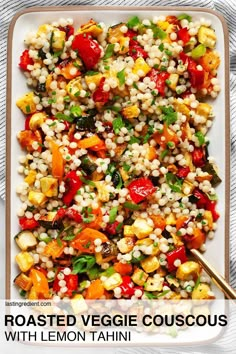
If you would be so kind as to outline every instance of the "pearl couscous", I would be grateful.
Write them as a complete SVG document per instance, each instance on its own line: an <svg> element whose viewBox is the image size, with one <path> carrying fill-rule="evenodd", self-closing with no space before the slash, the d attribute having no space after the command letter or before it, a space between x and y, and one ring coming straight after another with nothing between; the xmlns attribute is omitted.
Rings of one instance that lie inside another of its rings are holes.
<svg viewBox="0 0 236 354"><path fill-rule="evenodd" d="M17 213L21 230L15 239L20 251L15 258L21 272L15 279L15 283L20 289L21 295L29 299L72 298L79 296L86 299L137 298L147 299L169 298L179 299L183 298L206 299L213 297L208 278L203 275L200 265L189 258L188 249L195 248L205 252L207 238L212 239L217 226L218 213L216 209L217 199L215 187L220 181L214 159L208 155L208 141L207 133L213 122L214 115L211 105L205 102L207 97L216 98L221 89L216 73L221 60L215 48L217 38L210 22L203 19L195 20L185 13L178 16L155 16L151 19L142 20L135 15L126 22L110 26L91 20L78 28L74 28L72 19L61 19L57 22L42 24L37 31L28 33L25 38L25 49L21 56L19 65L25 76L30 91L15 102L25 116L24 129L18 133L17 138L24 152L19 158L18 172L22 175L22 182L16 190L22 203ZM201 283L205 283L203 292L199 293L198 288Z"/></svg>

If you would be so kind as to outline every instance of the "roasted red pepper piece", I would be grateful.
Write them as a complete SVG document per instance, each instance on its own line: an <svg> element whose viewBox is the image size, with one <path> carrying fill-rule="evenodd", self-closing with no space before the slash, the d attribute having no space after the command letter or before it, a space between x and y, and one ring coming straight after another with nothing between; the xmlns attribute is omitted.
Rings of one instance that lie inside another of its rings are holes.
<svg viewBox="0 0 236 354"><path fill-rule="evenodd" d="M137 43L132 43L134 44L130 45L128 54L135 60L139 57L141 57L145 59L148 57L148 53Z"/></svg>
<svg viewBox="0 0 236 354"><path fill-rule="evenodd" d="M38 220L37 222L34 218L21 217L19 220L19 223L23 231L24 230L31 230L37 228L35 227L39 227L39 225Z"/></svg>
<svg viewBox="0 0 236 354"><path fill-rule="evenodd" d="M216 201L212 201L208 199L207 206L206 205L207 210L211 211L214 223L216 221L217 221L220 215L219 214L216 210L216 206L217 202Z"/></svg>
<svg viewBox="0 0 236 354"><path fill-rule="evenodd" d="M193 59L188 56L183 52L181 52L179 56L180 56L180 58L183 62L185 65L187 62L188 66L188 70L190 77L190 81L191 85L195 88L197 87L201 87L202 84L203 86L205 74L203 70L198 70L197 68L197 64Z"/></svg>
<svg viewBox="0 0 236 354"><path fill-rule="evenodd" d="M65 215L70 219L78 223L80 223L82 221L82 217L80 213L76 210L72 208L68 208L70 209L67 209Z"/></svg>
<svg viewBox="0 0 236 354"><path fill-rule="evenodd" d="M33 59L29 56L29 50L27 49L24 51L23 52L20 57L20 61L19 65L21 69L25 71L30 71L27 68L28 65L33 65L34 63Z"/></svg>
<svg viewBox="0 0 236 354"><path fill-rule="evenodd" d="M25 130L30 130L30 128L29 123L32 116L32 114L29 115L28 114L25 120Z"/></svg>
<svg viewBox="0 0 236 354"><path fill-rule="evenodd" d="M206 162L205 153L204 149L201 147L195 147L191 155L192 155L192 159L193 163L196 167L202 167L204 166Z"/></svg>
<svg viewBox="0 0 236 354"><path fill-rule="evenodd" d="M130 38L129 45L131 46L138 43L137 40L137 34L138 36L137 32L134 31L129 29L126 33L125 36Z"/></svg>
<svg viewBox="0 0 236 354"><path fill-rule="evenodd" d="M70 171L65 177L65 183L66 191L64 194L62 199L64 204L68 206L71 204L73 199L76 194L77 190L82 186L82 183L79 177L77 176L76 171Z"/></svg>
<svg viewBox="0 0 236 354"><path fill-rule="evenodd" d="M104 91L104 89L105 77L102 77L99 84L98 88L94 91L93 95L93 99L95 102L99 102L104 104L109 101L109 93L108 91Z"/></svg>
<svg viewBox="0 0 236 354"><path fill-rule="evenodd" d="M170 74L166 72L159 72L155 69L152 69L148 75L149 76L151 81L155 82L156 86L156 88L160 94L161 96L165 96L165 94L166 80L169 78Z"/></svg>
<svg viewBox="0 0 236 354"><path fill-rule="evenodd" d="M113 222L115 223L107 224L105 231L109 234L112 235L116 235L117 233L117 227L121 224L117 221Z"/></svg>
<svg viewBox="0 0 236 354"><path fill-rule="evenodd" d="M215 221L219 218L219 214L216 210L216 206L217 202L209 199L208 196L198 189L196 187L193 192L193 194L198 200L196 203L197 206L200 210L201 208L203 209L211 211L213 219L213 221Z"/></svg>
<svg viewBox="0 0 236 354"><path fill-rule="evenodd" d="M188 34L188 30L185 26L185 28L182 28L177 31L177 35L178 39L183 41L184 45L185 44L189 42L191 37L189 33Z"/></svg>
<svg viewBox="0 0 236 354"><path fill-rule="evenodd" d="M183 178L187 177L188 173L190 172L190 168L188 167L181 167L177 170L179 171L175 174L180 178Z"/></svg>
<svg viewBox="0 0 236 354"><path fill-rule="evenodd" d="M73 50L78 52L78 54L83 61L87 70L89 70L93 69L98 62L101 56L101 50L99 46L97 41L93 40L91 36L85 33L86 34L79 34L75 36L73 41L72 44L72 48Z"/></svg>
<svg viewBox="0 0 236 354"><path fill-rule="evenodd" d="M174 262L178 259L183 263L187 261L186 253L185 248L186 247L182 246L166 254L168 267L168 271L172 272L176 270L177 268L174 264Z"/></svg>
<svg viewBox="0 0 236 354"><path fill-rule="evenodd" d="M129 189L130 196L132 200L134 203L138 203L142 201L148 196L154 193L156 189L150 179L143 177L142 177L133 181L129 184L127 188Z"/></svg>
<svg viewBox="0 0 236 354"><path fill-rule="evenodd" d="M123 276L122 278L123 282L122 283L119 287L121 288L121 294L123 295L130 296L130 297L134 295L135 288L130 276L126 275L128 276Z"/></svg>
<svg viewBox="0 0 236 354"><path fill-rule="evenodd" d="M74 27L70 25L66 25L68 26L62 27L63 26L58 27L60 31L64 31L66 34L66 39L67 41L69 37L74 34Z"/></svg>
<svg viewBox="0 0 236 354"><path fill-rule="evenodd" d="M59 284L60 281L57 276L60 272L64 275L64 279L63 279L66 283L67 290L64 294L70 297L74 294L72 293L78 289L78 275L74 274L65 275L64 272L62 272L64 268L60 268L57 273L57 274L53 283L53 289L55 292L59 292L61 288L61 287Z"/></svg>

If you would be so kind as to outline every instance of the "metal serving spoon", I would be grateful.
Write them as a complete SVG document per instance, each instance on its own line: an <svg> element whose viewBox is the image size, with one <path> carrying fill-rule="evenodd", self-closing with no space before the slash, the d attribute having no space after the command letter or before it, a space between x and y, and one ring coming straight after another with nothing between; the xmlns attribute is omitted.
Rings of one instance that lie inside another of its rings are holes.
<svg viewBox="0 0 236 354"><path fill-rule="evenodd" d="M236 292L230 285L216 270L202 255L199 251L195 249L191 249L190 251L194 257L202 266L218 287L224 292L225 296L229 299L236 300Z"/></svg>

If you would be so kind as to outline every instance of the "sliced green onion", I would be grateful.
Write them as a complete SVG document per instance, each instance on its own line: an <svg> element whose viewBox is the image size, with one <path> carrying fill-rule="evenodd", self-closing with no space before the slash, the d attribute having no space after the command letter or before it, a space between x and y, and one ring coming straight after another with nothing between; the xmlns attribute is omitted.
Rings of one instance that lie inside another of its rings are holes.
<svg viewBox="0 0 236 354"><path fill-rule="evenodd" d="M116 219L118 210L118 207L114 207L110 210L109 217L109 223L114 223Z"/></svg>
<svg viewBox="0 0 236 354"><path fill-rule="evenodd" d="M135 211L140 209L140 205L129 202L125 202L123 205L124 207L130 210L131 210Z"/></svg>

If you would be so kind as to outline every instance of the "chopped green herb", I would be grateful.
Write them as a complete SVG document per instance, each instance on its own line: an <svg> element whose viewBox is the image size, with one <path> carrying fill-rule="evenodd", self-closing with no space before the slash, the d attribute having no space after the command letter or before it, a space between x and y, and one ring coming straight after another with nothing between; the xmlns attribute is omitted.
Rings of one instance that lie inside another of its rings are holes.
<svg viewBox="0 0 236 354"><path fill-rule="evenodd" d="M85 75L88 76L93 76L99 74L99 72L93 71L87 71Z"/></svg>
<svg viewBox="0 0 236 354"><path fill-rule="evenodd" d="M153 37L154 39L158 38L162 40L166 38L167 34L167 33L157 26L158 25L153 24L152 23L151 28L153 32Z"/></svg>
<svg viewBox="0 0 236 354"><path fill-rule="evenodd" d="M181 20L185 19L189 22L193 21L192 20L192 17L189 15L185 13L181 14L177 17L180 22Z"/></svg>
<svg viewBox="0 0 236 354"><path fill-rule="evenodd" d="M96 261L95 257L90 255L81 255L76 257L75 256L72 260L72 263L73 267L72 274L84 273L91 269L94 265L95 265Z"/></svg>
<svg viewBox="0 0 236 354"><path fill-rule="evenodd" d="M25 108L27 113L30 113L31 111L30 105L27 105Z"/></svg>
<svg viewBox="0 0 236 354"><path fill-rule="evenodd" d="M170 172L169 171L166 175L166 181L168 185L171 189L172 191L176 192L181 193L182 183L183 185L183 180L178 178L177 176Z"/></svg>
<svg viewBox="0 0 236 354"><path fill-rule="evenodd" d="M63 240L67 241L71 241L78 235L70 234L72 235L67 235L63 237Z"/></svg>
<svg viewBox="0 0 236 354"><path fill-rule="evenodd" d="M177 120L177 112L175 112L173 108L170 106L168 107L164 106L160 106L160 108L162 112L164 115L163 120L167 123L168 127L169 125L175 123Z"/></svg>
<svg viewBox="0 0 236 354"><path fill-rule="evenodd" d="M109 215L109 223L114 223L116 219L118 210L118 207L115 207L111 208Z"/></svg>
<svg viewBox="0 0 236 354"><path fill-rule="evenodd" d="M120 112L122 108L121 107L113 106L105 106L104 109L106 110L110 110L116 112Z"/></svg>
<svg viewBox="0 0 236 354"><path fill-rule="evenodd" d="M133 144L138 143L139 144L140 143L140 139L134 136L131 136L131 137L128 143L132 145Z"/></svg>
<svg viewBox="0 0 236 354"><path fill-rule="evenodd" d="M104 66L104 68L105 70L109 70L110 68L110 66L106 66L108 65Z"/></svg>
<svg viewBox="0 0 236 354"><path fill-rule="evenodd" d="M124 207L130 210L135 211L140 209L140 205L133 203L129 202L125 202L123 205Z"/></svg>
<svg viewBox="0 0 236 354"><path fill-rule="evenodd" d="M64 96L64 101L69 102L70 100L70 96Z"/></svg>
<svg viewBox="0 0 236 354"><path fill-rule="evenodd" d="M122 127L126 126L125 125L123 121L121 116L119 115L118 117L114 119L112 123L115 134L118 135Z"/></svg>
<svg viewBox="0 0 236 354"><path fill-rule="evenodd" d="M115 270L113 266L110 266L110 267L105 270L105 271L101 273L101 276L104 276L109 277L115 273Z"/></svg>
<svg viewBox="0 0 236 354"><path fill-rule="evenodd" d="M85 184L95 187L96 186L94 182L85 178L82 176L80 176L80 180Z"/></svg>
<svg viewBox="0 0 236 354"><path fill-rule="evenodd" d="M125 82L125 67L124 69L117 73L117 77L119 80L119 85L122 86Z"/></svg>
<svg viewBox="0 0 236 354"><path fill-rule="evenodd" d="M200 276L198 276L198 277L195 284L194 289L194 290L197 289L197 288L200 284Z"/></svg>
<svg viewBox="0 0 236 354"><path fill-rule="evenodd" d="M112 57L113 53L114 55L114 50L115 44L108 44L108 45L105 52L103 59L107 59L111 57Z"/></svg>
<svg viewBox="0 0 236 354"><path fill-rule="evenodd" d="M80 95L80 90L76 91L78 92L75 92L74 96L77 97L81 96Z"/></svg>
<svg viewBox="0 0 236 354"><path fill-rule="evenodd" d="M138 90L138 86L134 81L133 86L134 88Z"/></svg>
<svg viewBox="0 0 236 354"><path fill-rule="evenodd" d="M169 294L170 290L166 290L157 295L157 299L158 298L165 296L168 292Z"/></svg>
<svg viewBox="0 0 236 354"><path fill-rule="evenodd" d="M74 117L80 117L82 115L82 111L80 107L78 106L72 106L70 110L70 114Z"/></svg>
<svg viewBox="0 0 236 354"><path fill-rule="evenodd" d="M174 54L169 50L167 49L166 48L165 53L166 55L171 56Z"/></svg>
<svg viewBox="0 0 236 354"><path fill-rule="evenodd" d="M49 124L49 127L52 127L56 125L57 123L55 120L53 123Z"/></svg>
<svg viewBox="0 0 236 354"><path fill-rule="evenodd" d="M167 142L167 147L170 148L174 148L175 146L176 145L172 142Z"/></svg>
<svg viewBox="0 0 236 354"><path fill-rule="evenodd" d="M163 160L168 154L169 152L167 148L166 150L165 150L160 154L160 158Z"/></svg>
<svg viewBox="0 0 236 354"><path fill-rule="evenodd" d="M128 172L130 169L132 167L125 162L123 165L123 168L125 172Z"/></svg>
<svg viewBox="0 0 236 354"><path fill-rule="evenodd" d="M198 139L199 144L200 146L204 144L205 142L205 137L201 131L199 131L195 133L195 135Z"/></svg>
<svg viewBox="0 0 236 354"><path fill-rule="evenodd" d="M132 18L128 20L127 24L126 24L129 29L133 28L141 24L140 19L136 16L132 17Z"/></svg>
<svg viewBox="0 0 236 354"><path fill-rule="evenodd" d="M118 233L122 228L123 227L123 223L119 223L116 228L116 232Z"/></svg>
<svg viewBox="0 0 236 354"><path fill-rule="evenodd" d="M159 49L162 53L164 50L164 45L165 44L161 43L158 48L159 48Z"/></svg>
<svg viewBox="0 0 236 354"><path fill-rule="evenodd" d="M72 123L74 119L75 118L66 115L62 113L57 113L55 116L56 118L60 120L64 120L69 122Z"/></svg>

